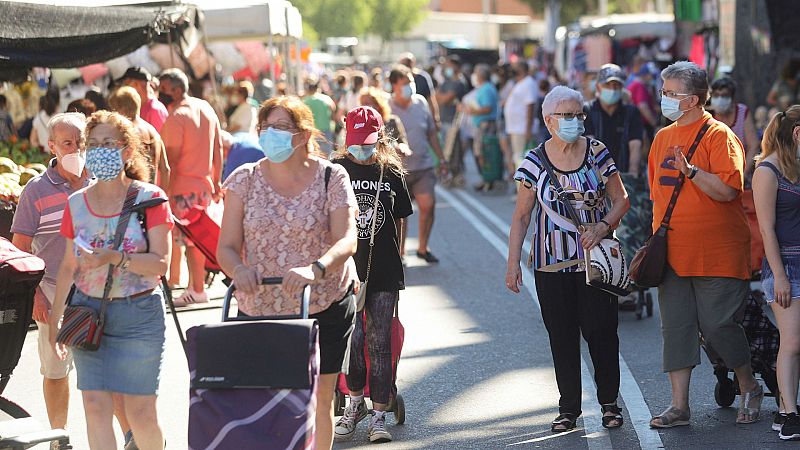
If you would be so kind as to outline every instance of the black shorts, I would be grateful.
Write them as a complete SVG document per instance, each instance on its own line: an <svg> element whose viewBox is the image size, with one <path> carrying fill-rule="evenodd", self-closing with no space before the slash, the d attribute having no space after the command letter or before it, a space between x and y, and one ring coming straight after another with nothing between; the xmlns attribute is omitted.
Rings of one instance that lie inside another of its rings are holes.
<svg viewBox="0 0 800 450"><path fill-rule="evenodd" d="M354 324L356 313L356 306L352 288L350 288L343 299L334 303L325 310L309 316L310 319L316 319L319 325L320 369L320 374L334 374L342 372ZM241 311L237 315L241 317L251 317Z"/></svg>
<svg viewBox="0 0 800 450"><path fill-rule="evenodd" d="M310 315L310 319L317 319L319 326L320 368L320 374L334 374L342 372L354 325L356 313L356 306L353 294L351 290L342 300L334 303L325 310L315 314Z"/></svg>

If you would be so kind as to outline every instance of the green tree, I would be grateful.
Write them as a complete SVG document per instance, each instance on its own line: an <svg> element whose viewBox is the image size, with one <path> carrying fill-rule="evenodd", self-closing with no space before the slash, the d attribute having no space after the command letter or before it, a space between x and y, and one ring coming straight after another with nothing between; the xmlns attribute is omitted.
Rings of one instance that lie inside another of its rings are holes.
<svg viewBox="0 0 800 450"><path fill-rule="evenodd" d="M389 41L400 35L408 32L423 18L429 0L370 0L369 2L373 15L372 20L367 30L370 33L380 37L383 42Z"/></svg>
<svg viewBox="0 0 800 450"><path fill-rule="evenodd" d="M293 0L292 3L298 8L306 25L304 30L312 30L320 40L328 37L345 36L361 36L366 32L372 16L371 6L362 1L342 0Z"/></svg>
<svg viewBox="0 0 800 450"><path fill-rule="evenodd" d="M560 11L560 20L562 24L567 24L573 22L583 15L591 13L596 13L597 9L597 0L572 0L564 1L558 0L561 6ZM543 16L549 0L523 0L524 3L528 4L532 11L538 15Z"/></svg>

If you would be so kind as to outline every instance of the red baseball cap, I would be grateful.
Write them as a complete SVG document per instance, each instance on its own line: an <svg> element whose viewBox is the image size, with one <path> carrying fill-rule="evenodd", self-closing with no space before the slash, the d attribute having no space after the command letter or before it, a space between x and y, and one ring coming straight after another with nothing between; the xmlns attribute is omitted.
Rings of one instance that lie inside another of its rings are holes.
<svg viewBox="0 0 800 450"><path fill-rule="evenodd" d="M381 116L373 107L361 106L355 108L348 112L346 119L346 143L347 148L351 145L375 144L378 139L379 132L383 127L383 121Z"/></svg>

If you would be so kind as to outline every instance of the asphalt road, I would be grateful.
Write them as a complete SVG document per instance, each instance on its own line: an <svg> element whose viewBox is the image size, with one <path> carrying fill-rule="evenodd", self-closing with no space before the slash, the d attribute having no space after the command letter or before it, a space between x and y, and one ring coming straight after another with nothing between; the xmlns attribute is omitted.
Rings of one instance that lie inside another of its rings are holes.
<svg viewBox="0 0 800 450"><path fill-rule="evenodd" d="M409 286L401 295L400 315L407 334L397 383L406 405L406 424L397 427L391 417L388 422L395 441L382 447L388 449L615 449L657 448L750 449L783 448L789 444L780 442L770 426L775 406L773 399L765 399L762 418L756 425L735 425L736 409L718 407L713 398L715 379L707 359L695 370L691 390L692 426L657 432L648 428L648 419L668 406L670 393L667 378L661 371L661 345L657 304L654 317L637 320L632 312L620 311L620 357L622 369L621 403L626 421L621 430L603 430L591 375L591 363L585 351L583 416L574 432L555 435L549 432L549 423L557 414L558 396L547 337L535 299L532 276L526 272L526 290L517 296L504 288L506 238L513 205L509 195L476 194L466 190L440 190L431 248L442 261L434 266L409 255L406 277ZM187 449L188 372L176 332L170 320L159 404L160 415L170 449ZM4 395L26 407L34 416L46 421L33 331L29 333L20 363ZM69 430L76 449L88 449L81 401L76 391L70 402ZM184 326L220 321L219 299L211 302L212 309L183 311L178 314ZM369 447L365 422L361 423L351 442L335 444L334 448ZM414 250L416 223L411 223L409 249Z"/></svg>

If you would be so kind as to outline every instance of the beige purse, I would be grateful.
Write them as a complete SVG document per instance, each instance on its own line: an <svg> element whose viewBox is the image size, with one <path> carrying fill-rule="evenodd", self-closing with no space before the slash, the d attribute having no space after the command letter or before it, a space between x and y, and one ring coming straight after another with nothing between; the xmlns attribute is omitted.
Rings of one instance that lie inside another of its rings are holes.
<svg viewBox="0 0 800 450"><path fill-rule="evenodd" d="M365 305L367 288L371 266L377 219L377 211L380 191L384 174L382 166L381 169L378 185L375 196L375 201L372 209L371 222L371 228L368 259L367 271L364 279L361 283L356 299L357 310L358 312L362 311Z"/></svg>

